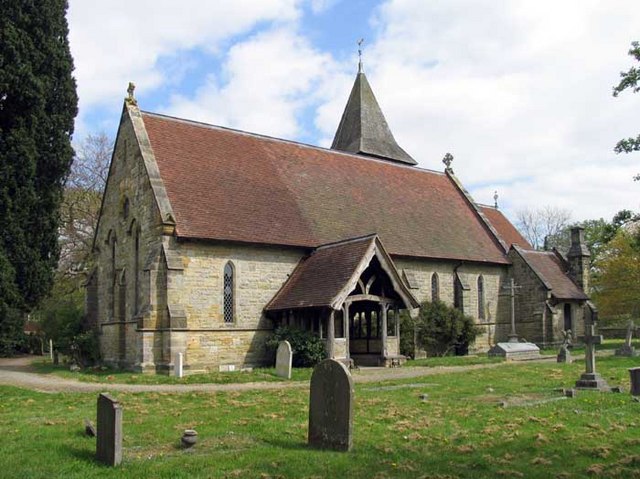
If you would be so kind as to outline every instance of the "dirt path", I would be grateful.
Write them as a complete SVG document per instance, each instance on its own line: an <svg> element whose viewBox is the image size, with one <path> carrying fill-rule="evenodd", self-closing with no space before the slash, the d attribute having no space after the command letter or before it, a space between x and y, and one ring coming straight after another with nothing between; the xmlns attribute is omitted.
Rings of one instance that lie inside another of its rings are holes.
<svg viewBox="0 0 640 479"><path fill-rule="evenodd" d="M282 382L260 382L225 384L198 384L178 385L174 384L158 385L144 385L87 383L63 378L53 375L37 374L31 366L31 362L42 357L28 356L16 358L0 358L0 385L9 385L47 393L70 392L100 392L109 391L132 392L166 392L177 393L200 392L266 390L293 388L308 388L308 381ZM367 383L388 380L412 378L456 372L464 372L477 369L493 368L515 363L490 363L476 365L458 366L387 368L369 368L353 371L353 378L356 383ZM553 356L542 361L554 360Z"/></svg>

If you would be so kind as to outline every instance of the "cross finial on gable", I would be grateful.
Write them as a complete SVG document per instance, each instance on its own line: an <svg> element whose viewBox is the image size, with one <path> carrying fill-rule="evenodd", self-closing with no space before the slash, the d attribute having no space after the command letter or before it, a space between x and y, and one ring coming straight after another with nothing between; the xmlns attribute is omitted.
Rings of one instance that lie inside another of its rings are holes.
<svg viewBox="0 0 640 479"><path fill-rule="evenodd" d="M454 156L449 153L446 153L442 161L445 165L446 167L446 171L453 173L453 169L451 168L451 164L453 160Z"/></svg>
<svg viewBox="0 0 640 479"><path fill-rule="evenodd" d="M499 197L497 191L494 191L494 197L493 195L494 203L494 208L498 209L498 199Z"/></svg>
<svg viewBox="0 0 640 479"><path fill-rule="evenodd" d="M137 105L137 102L134 96L135 86L134 82L129 82L127 90L128 95L126 99L127 102L133 105Z"/></svg>
<svg viewBox="0 0 640 479"><path fill-rule="evenodd" d="M363 69L362 58L362 45L364 42L364 38L362 38L357 42L358 46L358 52L359 58L358 69L358 73L362 73Z"/></svg>

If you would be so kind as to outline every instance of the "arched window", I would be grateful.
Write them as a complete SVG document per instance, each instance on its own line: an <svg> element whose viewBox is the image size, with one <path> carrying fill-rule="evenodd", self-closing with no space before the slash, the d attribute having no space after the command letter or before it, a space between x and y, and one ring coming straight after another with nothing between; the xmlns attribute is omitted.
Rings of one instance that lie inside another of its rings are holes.
<svg viewBox="0 0 640 479"><path fill-rule="evenodd" d="M135 231L134 250L134 314L137 315L139 311L140 301L140 258L140 228L136 227Z"/></svg>
<svg viewBox="0 0 640 479"><path fill-rule="evenodd" d="M463 291L462 284L456 273L454 276L454 307L460 311L464 312L463 296Z"/></svg>
<svg viewBox="0 0 640 479"><path fill-rule="evenodd" d="M484 282L483 277L481 274L478 278L477 283L478 305L478 319L485 319L485 309L484 286Z"/></svg>
<svg viewBox="0 0 640 479"><path fill-rule="evenodd" d="M109 240L111 248L111 253L110 264L111 268L110 289L110 310L111 320L115 320L116 313L115 309L116 305L116 287L117 283L116 260L116 245L117 243L115 235L112 231L109 234Z"/></svg>
<svg viewBox="0 0 640 479"><path fill-rule="evenodd" d="M431 279L431 292L432 302L439 301L439 279L437 273L433 273Z"/></svg>
<svg viewBox="0 0 640 479"><path fill-rule="evenodd" d="M234 319L234 269L233 265L230 261L226 263L224 270L223 302L224 323L233 323Z"/></svg>

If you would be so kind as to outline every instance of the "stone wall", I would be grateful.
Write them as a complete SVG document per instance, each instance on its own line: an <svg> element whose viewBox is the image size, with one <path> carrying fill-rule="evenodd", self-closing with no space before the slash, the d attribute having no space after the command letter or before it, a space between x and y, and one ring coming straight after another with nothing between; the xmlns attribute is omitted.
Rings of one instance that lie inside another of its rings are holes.
<svg viewBox="0 0 640 479"><path fill-rule="evenodd" d="M508 320L508 310L504 309L508 305L500 294L501 288L507 277L508 267L495 265L482 265L452 262L399 258L394 261L399 271L405 270L410 272L416 283L417 289L410 289L420 303L432 300L432 277L434 273L438 275L439 289L439 299L450 306L454 305L454 280L457 274L463 284L462 292L464 313L473 318L483 331L472 346L472 351L485 351L496 342L497 327ZM484 291L484 318L479 318L478 285L478 279L481 275L483 279Z"/></svg>
<svg viewBox="0 0 640 479"><path fill-rule="evenodd" d="M150 316L158 314L151 307L150 297L153 289L149 281L149 275L144 269L146 260L160 249L162 234L162 223L134 128L125 109L111 165L95 242L94 252L97 264L96 275L97 288L88 291L87 303L96 308L95 315L101 334L100 343L103 360L110 365L132 368L138 361L138 352L136 328L136 318L143 314ZM138 244L138 255L135 254L136 240Z"/></svg>

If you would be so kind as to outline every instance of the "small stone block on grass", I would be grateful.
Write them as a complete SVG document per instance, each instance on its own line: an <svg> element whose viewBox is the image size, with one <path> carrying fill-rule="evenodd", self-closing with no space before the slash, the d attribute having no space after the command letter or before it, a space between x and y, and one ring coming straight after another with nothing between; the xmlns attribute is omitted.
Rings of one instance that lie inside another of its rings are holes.
<svg viewBox="0 0 640 479"><path fill-rule="evenodd" d="M340 362L332 359L326 359L318 364L314 369L311 379L310 388L309 427L308 445L320 449L327 449L339 451L349 451L352 447L353 438L354 394L353 379L346 366Z"/></svg>
<svg viewBox="0 0 640 479"><path fill-rule="evenodd" d="M123 410L118 401L112 398L107 393L102 393L98 395L97 406L97 435L96 458L99 462L103 463L109 466L116 466L120 464L122 460L122 424Z"/></svg>
<svg viewBox="0 0 640 479"><path fill-rule="evenodd" d="M276 354L276 362L275 366L276 370L276 375L287 379L291 379L292 369L292 349L290 343L287 341L281 341L278 346Z"/></svg>

